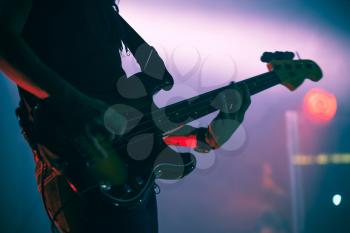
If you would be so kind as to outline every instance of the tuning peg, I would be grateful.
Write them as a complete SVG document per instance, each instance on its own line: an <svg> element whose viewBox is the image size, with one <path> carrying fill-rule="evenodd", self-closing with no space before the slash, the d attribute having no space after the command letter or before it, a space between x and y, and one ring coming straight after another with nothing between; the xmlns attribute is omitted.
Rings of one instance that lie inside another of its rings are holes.
<svg viewBox="0 0 350 233"><path fill-rule="evenodd" d="M293 52L285 52L278 51L274 52L264 52L260 59L261 61L265 63L269 63L274 60L293 60L293 59L295 55Z"/></svg>

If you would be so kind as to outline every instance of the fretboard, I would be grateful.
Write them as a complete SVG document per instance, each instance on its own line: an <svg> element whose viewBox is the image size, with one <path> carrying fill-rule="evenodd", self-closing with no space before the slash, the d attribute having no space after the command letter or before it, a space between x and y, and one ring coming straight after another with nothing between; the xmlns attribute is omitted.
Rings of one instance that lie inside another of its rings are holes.
<svg viewBox="0 0 350 233"><path fill-rule="evenodd" d="M274 86L281 83L279 79L274 72L268 72L236 83L232 83L224 87L211 91L189 99L178 102L160 109L158 114L154 115L154 120L156 121L156 125L164 132L172 130L182 125L190 122L197 119L214 112L219 110L213 106L212 102L220 92L227 90L235 86L246 85L249 90L251 95L254 95L258 93Z"/></svg>

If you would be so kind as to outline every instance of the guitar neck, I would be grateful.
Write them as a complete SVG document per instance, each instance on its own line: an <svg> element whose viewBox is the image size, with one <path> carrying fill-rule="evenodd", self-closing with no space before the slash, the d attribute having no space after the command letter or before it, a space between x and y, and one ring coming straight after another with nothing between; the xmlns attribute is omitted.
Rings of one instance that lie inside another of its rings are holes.
<svg viewBox="0 0 350 233"><path fill-rule="evenodd" d="M254 95L265 90L274 86L280 84L280 80L274 72L268 72L236 83L232 83L227 86L211 91L189 99L182 101L176 103L165 107L159 110L166 115L167 119L166 121L162 120L163 124L162 123L161 127L164 132L172 130L177 127L202 117L218 110L212 106L212 102L219 93L225 90L232 88L235 86L247 85L251 95Z"/></svg>
<svg viewBox="0 0 350 233"><path fill-rule="evenodd" d="M240 85L245 84L248 88L250 92L251 95L254 95L272 87L277 85L281 83L280 80L274 72L268 72L263 74L262 74L236 83L236 85Z"/></svg>

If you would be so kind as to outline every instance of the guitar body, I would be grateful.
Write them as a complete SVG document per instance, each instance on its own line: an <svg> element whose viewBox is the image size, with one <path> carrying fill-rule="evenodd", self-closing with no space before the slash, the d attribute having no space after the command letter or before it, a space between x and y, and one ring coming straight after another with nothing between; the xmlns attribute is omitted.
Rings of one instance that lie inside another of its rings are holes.
<svg viewBox="0 0 350 233"><path fill-rule="evenodd" d="M106 112L104 118L105 128L110 131L113 125L113 113L123 114L129 122L125 134L116 136L111 140L113 149L116 153L110 154L92 153L88 155L81 153L77 150L79 141L71 141L57 124L51 123L43 124L40 132L48 132L47 138L57 138L44 144L50 146L50 142L55 141L56 145L51 146L52 150L58 154L63 154L62 162L58 164L53 162L54 166L64 173L70 183L80 192L93 189L99 189L106 197L117 205L128 205L142 200L143 194L153 185L156 178L172 180L181 179L195 169L196 162L195 157L189 153L177 153L164 143L162 127L157 122L157 116L153 112L159 114L160 110L153 102L153 95L161 89L161 81L140 73L129 78L123 78L117 83L118 91L97 96L111 107ZM45 106L42 106L43 111L37 115L45 115ZM71 148L69 152L59 150L63 148ZM49 126L50 132L46 130ZM55 129L51 126L56 125Z"/></svg>
<svg viewBox="0 0 350 233"><path fill-rule="evenodd" d="M125 116L129 123L125 134L117 138L113 143L113 147L122 160L127 166L127 177L123 185L108 185L108 179L112 181L111 177L107 178L107 183L99 181L105 189L104 192L112 199L120 204L133 202L142 199L142 194L152 185L155 178L160 179L175 180L180 179L187 175L194 170L196 163L195 157L189 153L177 153L164 143L163 139L164 130L158 120L161 116L162 121L167 120L164 116L166 113L161 111L153 102L153 97L155 93L161 89L161 82L143 73L139 73L127 79L122 79L117 83L118 91L114 96L108 96L102 99L112 107L106 112L105 121L105 125L108 130L109 120L113 120L113 112L117 112ZM116 158L104 158L108 164L113 164ZM169 119L167 123L172 124ZM116 169L112 167L111 172Z"/></svg>

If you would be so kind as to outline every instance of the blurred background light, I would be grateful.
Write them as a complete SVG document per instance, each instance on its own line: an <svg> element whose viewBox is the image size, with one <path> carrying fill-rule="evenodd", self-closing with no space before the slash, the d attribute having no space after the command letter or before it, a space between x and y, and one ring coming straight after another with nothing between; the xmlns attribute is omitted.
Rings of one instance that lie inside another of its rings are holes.
<svg viewBox="0 0 350 233"><path fill-rule="evenodd" d="M332 199L333 203L335 206L339 206L340 205L342 200L342 196L338 194L334 195Z"/></svg>
<svg viewBox="0 0 350 233"><path fill-rule="evenodd" d="M331 121L335 116L337 111L337 99L334 94L322 89L318 88L313 88L307 92L304 98L304 104L303 108L307 115L312 121L320 123Z"/></svg>

